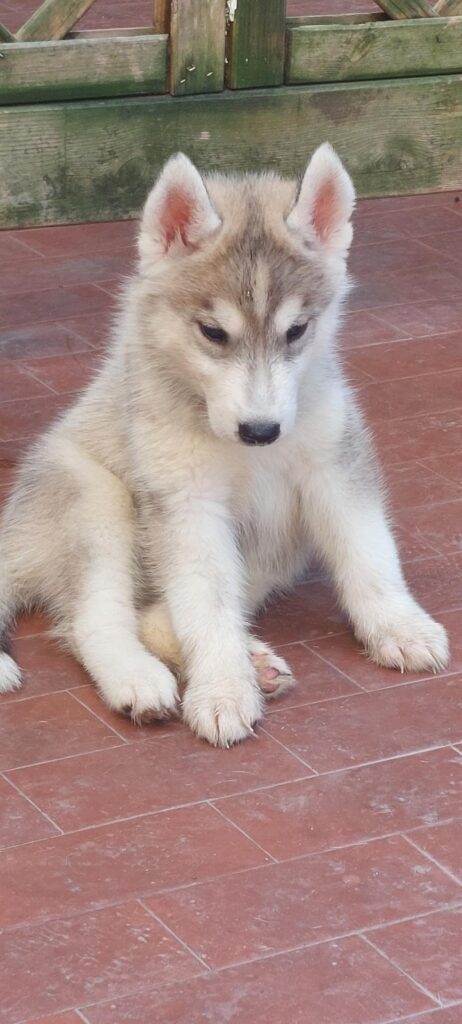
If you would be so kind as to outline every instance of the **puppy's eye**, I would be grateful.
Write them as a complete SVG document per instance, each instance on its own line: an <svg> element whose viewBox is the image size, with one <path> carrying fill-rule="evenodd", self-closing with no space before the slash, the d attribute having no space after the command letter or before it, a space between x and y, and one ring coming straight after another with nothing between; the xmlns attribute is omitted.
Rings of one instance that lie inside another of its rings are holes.
<svg viewBox="0 0 462 1024"><path fill-rule="evenodd" d="M300 339L306 330L309 322L306 322L302 324L295 324L288 329L286 333L286 339L288 343L290 343Z"/></svg>
<svg viewBox="0 0 462 1024"><path fill-rule="evenodd" d="M210 325L199 322L199 327L204 337L216 344L223 345L227 343L228 339L228 334L223 329Z"/></svg>

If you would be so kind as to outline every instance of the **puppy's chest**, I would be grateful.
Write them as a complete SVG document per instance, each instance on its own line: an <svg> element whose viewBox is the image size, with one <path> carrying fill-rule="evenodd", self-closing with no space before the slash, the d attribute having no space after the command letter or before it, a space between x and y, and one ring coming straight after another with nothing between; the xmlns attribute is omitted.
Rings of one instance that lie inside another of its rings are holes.
<svg viewBox="0 0 462 1024"><path fill-rule="evenodd" d="M285 565L292 570L299 561L306 546L305 540L306 532L303 523L301 492L289 465L270 469L263 465L255 469L237 483L233 501L233 513L241 550L246 563L266 572L280 572Z"/></svg>

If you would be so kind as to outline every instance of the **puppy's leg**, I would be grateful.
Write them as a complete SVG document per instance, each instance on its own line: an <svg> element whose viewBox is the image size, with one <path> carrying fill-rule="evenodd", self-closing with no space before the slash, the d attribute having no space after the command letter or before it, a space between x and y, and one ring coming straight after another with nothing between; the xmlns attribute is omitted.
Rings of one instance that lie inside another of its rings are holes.
<svg viewBox="0 0 462 1024"><path fill-rule="evenodd" d="M353 467L340 463L310 474L309 484L305 484L305 502L309 531L327 565L333 573L342 605L350 617L355 633L372 659L379 664L404 671L439 671L447 665L449 657L448 642L444 628L436 622L419 606L410 593L404 580L394 539L388 526L379 491L367 465L356 462ZM364 441L367 452L367 434Z"/></svg>
<svg viewBox="0 0 462 1024"><path fill-rule="evenodd" d="M131 501L123 485L102 467L89 466L83 458L80 465L80 478L86 482L78 507L79 545L82 554L75 600L66 634L77 656L93 678L105 702L115 710L130 714L134 720L164 717L175 711L177 699L176 679L167 667L149 653L138 638L138 625L134 597L134 572L133 555L134 533Z"/></svg>
<svg viewBox="0 0 462 1024"><path fill-rule="evenodd" d="M243 581L240 559L225 506L219 498L213 500L214 481L206 481L205 491L209 496L205 499L186 493L181 504L176 496L160 524L155 524L155 544L158 554L156 572L161 576L165 599L175 635L183 655L187 682L183 703L183 716L193 730L213 744L225 747L246 737L262 714L262 701L248 647L248 635L244 619Z"/></svg>
<svg viewBox="0 0 462 1024"><path fill-rule="evenodd" d="M158 602L143 609L140 614L139 627L139 636L147 648L174 671L180 674L184 672L183 659L177 639L174 634L170 615L166 603ZM273 699L278 697L295 683L291 670L284 660L276 655L268 645L255 637L249 636L248 648L256 673L257 683L266 699Z"/></svg>

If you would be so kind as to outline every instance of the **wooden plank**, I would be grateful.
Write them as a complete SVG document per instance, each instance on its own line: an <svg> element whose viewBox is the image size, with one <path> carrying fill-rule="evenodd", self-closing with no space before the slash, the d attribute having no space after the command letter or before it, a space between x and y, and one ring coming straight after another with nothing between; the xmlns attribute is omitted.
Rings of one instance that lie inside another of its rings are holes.
<svg viewBox="0 0 462 1024"><path fill-rule="evenodd" d="M436 18L438 16L429 0L376 0L377 3L386 14L393 19L418 18Z"/></svg>
<svg viewBox="0 0 462 1024"><path fill-rule="evenodd" d="M445 19L423 19L418 24L405 20L343 26L321 26L296 28L288 31L286 82L292 84L401 77L454 72L462 72L462 18Z"/></svg>
<svg viewBox="0 0 462 1024"><path fill-rule="evenodd" d="M383 21L387 19L383 12L371 13L352 13L300 16L290 16L286 18L286 28L289 29L307 25L328 24L334 25L337 24L351 24L368 23L372 21Z"/></svg>
<svg viewBox="0 0 462 1024"><path fill-rule="evenodd" d="M0 23L0 41L10 43L14 43L16 40L15 36L7 29L7 27Z"/></svg>
<svg viewBox="0 0 462 1024"><path fill-rule="evenodd" d="M462 0L437 0L437 2L433 5L436 12L441 16L449 17L450 16L462 16Z"/></svg>
<svg viewBox="0 0 462 1024"><path fill-rule="evenodd" d="M225 6L223 0L172 0L170 38L170 87L172 94L179 96L221 91L224 86L225 27Z"/></svg>
<svg viewBox="0 0 462 1024"><path fill-rule="evenodd" d="M267 87L282 84L284 73L285 35L285 0L238 0L235 10L229 22L227 32L227 56L226 83L229 88Z"/></svg>
<svg viewBox="0 0 462 1024"><path fill-rule="evenodd" d="M360 196L403 194L462 188L462 76L439 76L398 80L224 92L218 95L186 98L152 97L3 107L0 111L0 225L6 227L99 220L136 216L161 165L175 150L183 150L204 169L270 169L292 175L300 173L310 152L327 138L335 146L351 171Z"/></svg>
<svg viewBox="0 0 462 1024"><path fill-rule="evenodd" d="M159 34L169 34L170 30L171 4L171 0L154 0L153 17L153 27L155 32Z"/></svg>
<svg viewBox="0 0 462 1024"><path fill-rule="evenodd" d="M166 91L168 36L152 36L67 40L57 42L21 43L2 45L2 59L0 71L0 100L5 103L21 103L161 93Z"/></svg>
<svg viewBox="0 0 462 1024"><path fill-rule="evenodd" d="M87 30L73 30L67 33L66 39L91 39L116 38L147 35L151 36L156 34L152 26L140 26L134 28L130 27L110 28L106 28Z"/></svg>
<svg viewBox="0 0 462 1024"><path fill-rule="evenodd" d="M26 42L62 39L79 18L89 9L94 0L46 0L42 4L17 32L16 37L19 41Z"/></svg>

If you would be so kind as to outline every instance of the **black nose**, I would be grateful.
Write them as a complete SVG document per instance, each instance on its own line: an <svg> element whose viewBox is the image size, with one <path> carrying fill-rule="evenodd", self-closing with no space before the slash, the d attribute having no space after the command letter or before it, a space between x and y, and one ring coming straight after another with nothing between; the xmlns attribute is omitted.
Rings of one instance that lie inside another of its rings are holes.
<svg viewBox="0 0 462 1024"><path fill-rule="evenodd" d="M280 433L280 423L261 421L240 423L238 430L240 439L245 443L249 445L265 445L270 444L278 438Z"/></svg>

